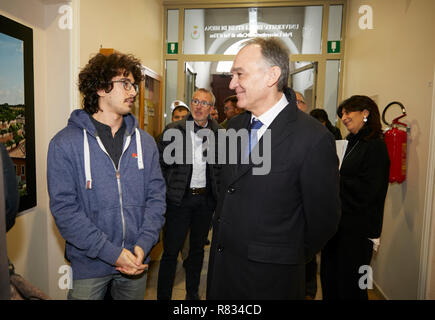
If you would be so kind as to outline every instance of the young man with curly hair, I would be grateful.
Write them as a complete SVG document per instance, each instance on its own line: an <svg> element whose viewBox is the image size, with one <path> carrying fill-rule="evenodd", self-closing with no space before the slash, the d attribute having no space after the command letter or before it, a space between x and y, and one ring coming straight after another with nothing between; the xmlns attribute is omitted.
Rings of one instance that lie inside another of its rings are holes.
<svg viewBox="0 0 435 320"><path fill-rule="evenodd" d="M68 293L68 299L103 299L110 283L112 298L117 299L143 299L145 294L149 252L158 239L164 220L166 190L159 163L159 154L153 138L138 127L138 122L129 112L137 94L138 85L143 78L139 60L130 55L116 53L107 56L98 54L92 58L79 74L79 89L83 96L83 110L73 111L66 127L52 139L49 146L47 172L50 208L60 232L66 241L66 257L71 263L73 274L73 286Z"/></svg>

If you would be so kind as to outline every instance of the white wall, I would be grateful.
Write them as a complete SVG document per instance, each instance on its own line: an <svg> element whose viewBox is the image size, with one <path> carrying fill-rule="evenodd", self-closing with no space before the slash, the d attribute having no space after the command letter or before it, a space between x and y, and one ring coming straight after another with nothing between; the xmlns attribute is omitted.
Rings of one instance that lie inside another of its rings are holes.
<svg viewBox="0 0 435 320"><path fill-rule="evenodd" d="M162 50L163 48L163 27L162 23L163 9L161 0L85 0L80 2L80 64L82 67L87 63L91 56L97 53L102 45L103 48L113 48L124 53L130 53L140 58L143 64L162 76L163 68Z"/></svg>
<svg viewBox="0 0 435 320"><path fill-rule="evenodd" d="M390 184L386 201L384 222L380 250L374 260L374 280L389 299L414 299L418 297L419 274L421 265L423 217L426 194L426 185L429 151L429 130L434 124L430 122L433 89L431 85L434 76L435 54L435 44L433 36L435 28L435 0L350 0L348 7L348 21L346 38L343 99L355 94L375 96L381 112L389 102L397 100L405 105L408 115L404 121L412 126L408 142L407 179L402 185ZM358 12L361 5L370 5L374 9L374 30L360 30L359 25L360 16Z"/></svg>

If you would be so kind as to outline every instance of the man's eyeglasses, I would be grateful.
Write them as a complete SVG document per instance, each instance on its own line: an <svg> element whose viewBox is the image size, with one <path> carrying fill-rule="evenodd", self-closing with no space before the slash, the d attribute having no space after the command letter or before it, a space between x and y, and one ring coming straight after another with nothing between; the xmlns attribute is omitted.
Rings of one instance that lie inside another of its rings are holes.
<svg viewBox="0 0 435 320"><path fill-rule="evenodd" d="M301 100L296 100L296 102L298 105L301 104L306 104L305 101Z"/></svg>
<svg viewBox="0 0 435 320"><path fill-rule="evenodd" d="M203 106L204 108L208 106L212 106L212 104L204 100L201 101L197 99L192 99L191 102L194 106L198 106L196 105L200 104L202 108Z"/></svg>
<svg viewBox="0 0 435 320"><path fill-rule="evenodd" d="M121 79L123 80L114 80L110 81L113 83L117 82L122 83L124 88L126 91L130 91L132 87L134 87L136 94L139 90L139 85L137 84L133 84L130 80L126 79Z"/></svg>

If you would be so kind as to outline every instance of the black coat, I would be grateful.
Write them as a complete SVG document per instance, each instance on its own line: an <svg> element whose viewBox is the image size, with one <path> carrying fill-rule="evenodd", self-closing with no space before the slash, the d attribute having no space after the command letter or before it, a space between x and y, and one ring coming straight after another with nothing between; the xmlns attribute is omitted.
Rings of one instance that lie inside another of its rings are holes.
<svg viewBox="0 0 435 320"><path fill-rule="evenodd" d="M166 182L167 190L166 197L168 202L178 206L181 204L184 194L189 187L192 174L192 164L188 164L186 150L186 144L191 143L190 136L186 131L186 121L194 121L190 113L181 120L168 124L161 135L157 145L160 153L160 161L162 172ZM207 165L207 182L211 182L207 186L214 202L215 203L209 205L214 208L217 198L219 183L220 166L217 161L218 153L218 141L217 136L218 130L223 128L213 119L208 119L209 124L209 128L215 136L215 148L216 152L215 159L213 164L209 163ZM168 141L164 141L163 139L165 132L169 129L176 129L181 133L182 139L181 145L182 155L180 163L167 164L164 159L164 151L169 145L174 143L174 137Z"/></svg>
<svg viewBox="0 0 435 320"><path fill-rule="evenodd" d="M387 148L383 139L379 137L374 139L367 140L365 139L369 133L368 128L364 127L359 131L357 135L350 134L347 138L349 142L342 164L340 171L340 195L342 203L342 215L340 223L340 230L348 234L359 235L372 239L380 237L382 228L384 204L389 182L389 172L390 162Z"/></svg>
<svg viewBox="0 0 435 320"><path fill-rule="evenodd" d="M289 103L275 119L269 127L271 131L271 171L266 175L252 175L254 164L244 165L223 165L221 176L221 191L214 219L213 240L210 254L207 285L207 299L300 299L304 297L305 261L315 255L332 236L336 232L340 215L338 162L334 138L320 122L297 109L294 92L290 90L286 93ZM237 130L248 127L252 114L246 112L231 120L228 127Z"/></svg>

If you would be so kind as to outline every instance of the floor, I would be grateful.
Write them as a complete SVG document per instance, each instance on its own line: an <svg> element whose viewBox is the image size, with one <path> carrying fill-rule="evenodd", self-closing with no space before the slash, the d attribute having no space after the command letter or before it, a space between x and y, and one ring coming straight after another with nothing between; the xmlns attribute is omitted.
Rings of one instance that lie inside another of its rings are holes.
<svg viewBox="0 0 435 320"><path fill-rule="evenodd" d="M156 300L157 294L157 283L159 264L159 260L155 260L150 263L148 274L148 280L145 300ZM184 269L182 266L182 260L180 255L177 267L172 297L173 300L185 300L185 276ZM201 274L201 279L199 293L201 300L205 300L206 292L206 281L210 246L205 246L204 262ZM381 293L376 288L372 290L368 290L369 300L385 300ZM316 295L315 300L322 300L322 294L320 288ZM318 287L321 288L319 274L317 277ZM211 239L211 233L208 238Z"/></svg>
<svg viewBox="0 0 435 320"><path fill-rule="evenodd" d="M181 255L179 255L174 284L172 295L172 300L185 300L186 291L185 290L185 274L184 269L182 266L182 262ZM145 300L156 300L157 296L157 284L159 264L159 260L151 262L149 266L148 275L147 287L145 296ZM210 245L205 246L204 260L201 275L200 285L198 294L199 294L201 300L205 300L206 294L206 282L208 263ZM211 235L209 235L209 239L211 239Z"/></svg>

